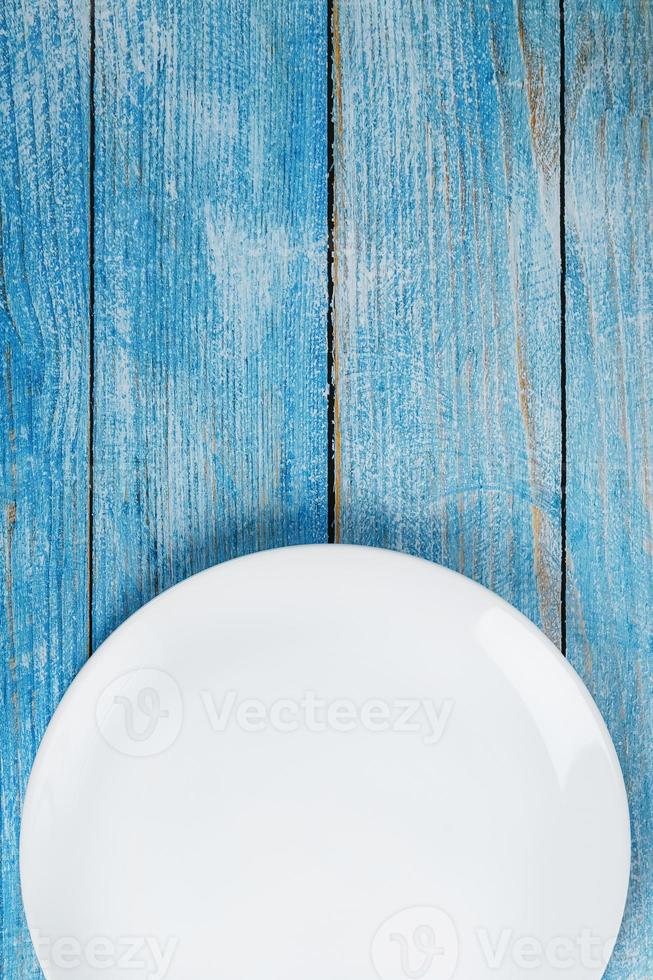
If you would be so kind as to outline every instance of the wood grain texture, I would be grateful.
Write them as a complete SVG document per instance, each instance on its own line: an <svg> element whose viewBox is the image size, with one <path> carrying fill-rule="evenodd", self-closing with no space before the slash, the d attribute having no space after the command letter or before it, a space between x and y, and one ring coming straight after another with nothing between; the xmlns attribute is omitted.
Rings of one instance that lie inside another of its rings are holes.
<svg viewBox="0 0 653 980"><path fill-rule="evenodd" d="M277 544L325 540L327 531L326 12L325 0L96 0L95 308L93 415L93 645L159 590L216 561ZM333 0L335 141L334 320L336 531L340 540L400 548L460 569L514 603L560 640L559 25L557 0ZM0 543L3 563L2 623L0 975L8 980L40 976L23 919L18 882L18 812L33 755L50 714L88 652L89 434L89 3L85 0L4 0L0 7L0 325L3 361ZM633 817L634 866L629 908L608 980L653 978L653 668L652 396L653 386L653 13L645 0L566 0L567 504L567 651L607 718L626 775Z"/></svg>
<svg viewBox="0 0 653 980"><path fill-rule="evenodd" d="M325 540L327 528L326 353L327 270L326 157L326 7L320 2L141 0L128 6L117 0L97 0L96 155L96 240L93 638L96 645L127 615L160 590L218 560L282 544Z"/></svg>
<svg viewBox="0 0 653 980"><path fill-rule="evenodd" d="M629 791L633 832L633 867L629 903L619 944L606 978L642 980L653 976L653 818L653 501L653 181L651 128L653 113L653 7L638 0L580 0L566 5L566 162L568 486L568 656L594 695L615 740Z"/></svg>
<svg viewBox="0 0 653 980"><path fill-rule="evenodd" d="M559 27L557 2L474 2L364 0L354 3L337 2L334 14L336 129L335 355L337 395L336 444L337 525L339 540L386 546L419 554L466 573L513 602L558 641L560 627Z"/></svg>
<svg viewBox="0 0 653 980"><path fill-rule="evenodd" d="M4 0L0 8L0 325L2 353L0 483L1 492L0 535L2 574L0 613L0 668L2 675L2 708L0 721L1 797L0 975L6 980L40 976L23 916L18 877L18 841L21 804L34 753L55 706L87 654L89 332L88 311L88 209L89 81L87 8L82 2Z"/></svg>

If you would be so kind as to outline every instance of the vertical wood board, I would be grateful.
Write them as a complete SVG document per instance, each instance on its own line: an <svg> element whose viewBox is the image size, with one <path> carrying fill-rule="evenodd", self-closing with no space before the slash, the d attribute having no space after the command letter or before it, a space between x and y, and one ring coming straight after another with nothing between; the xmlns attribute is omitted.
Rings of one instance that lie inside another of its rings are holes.
<svg viewBox="0 0 653 980"><path fill-rule="evenodd" d="M609 726L627 780L633 832L633 865L629 902L618 948L606 975L609 980L653 977L653 515L651 462L653 458L653 182L651 122L653 114L653 10L649 3L577 0L566 4L566 101L567 399L568 657L590 688Z"/></svg>
<svg viewBox="0 0 653 980"><path fill-rule="evenodd" d="M96 645L128 614L159 591L217 561L276 545L325 540L327 516L326 376L327 244L326 117L326 9L322 3L230 0L210 3L143 0L126 6L116 0L97 0L96 151L96 240L93 638Z"/></svg>
<svg viewBox="0 0 653 980"><path fill-rule="evenodd" d="M494 589L541 625L556 643L560 635L560 476L559 23L557 2L465 2L366 0L351 4L336 0L334 17L335 161L336 165L335 220L336 509L339 540L407 550L450 566Z"/></svg>
<svg viewBox="0 0 653 980"><path fill-rule="evenodd" d="M0 604L0 649L2 684L0 723L0 860L2 869L0 891L0 974L4 980L23 980L40 976L24 919L18 876L18 845L21 803L35 751L55 706L87 655L89 339L88 289L89 31L87 3L76 0L62 5L50 0L4 0L0 8L0 329L2 364L0 395L0 552L2 556L2 594Z"/></svg>

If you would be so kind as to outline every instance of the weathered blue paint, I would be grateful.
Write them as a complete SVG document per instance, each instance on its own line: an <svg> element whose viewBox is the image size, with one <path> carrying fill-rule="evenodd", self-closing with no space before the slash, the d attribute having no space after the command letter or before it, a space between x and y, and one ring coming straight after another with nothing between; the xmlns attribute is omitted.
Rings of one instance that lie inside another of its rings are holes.
<svg viewBox="0 0 653 980"><path fill-rule="evenodd" d="M86 4L78 2L4 0L0 7L0 324L2 367L0 394L0 544L2 563L0 614L0 669L2 680L0 723L1 782L0 975L5 980L19 980L40 976L24 920L18 880L18 839L21 802L35 750L56 704L88 654L87 589L89 342L88 305L88 28Z"/></svg>
<svg viewBox="0 0 653 980"><path fill-rule="evenodd" d="M216 560L272 545L326 538L326 3L258 0L96 0L96 203L93 587L94 644L152 594ZM339 539L402 548L459 568L512 600L557 640L560 634L559 139L559 26L557 1L334 0L336 482ZM18 809L35 747L56 703L87 653L89 437L88 217L89 11L87 0L5 0L0 10L1 320L3 355L0 543L2 547L2 931L0 973L9 980L39 976L21 911L17 872ZM630 904L609 980L640 980L653 975L653 749L651 736L653 567L651 483L653 348L653 183L650 122L653 108L653 14L640 0L566 0L567 406L568 654L593 691L616 740L631 796L635 862Z"/></svg>
<svg viewBox="0 0 653 980"><path fill-rule="evenodd" d="M557 0L398 3L393 0L337 1L335 13L336 165L336 359L338 400L336 454L338 529L342 541L383 545L420 554L467 573L513 602L558 641L560 629L560 561L559 21Z"/></svg>
<svg viewBox="0 0 653 980"><path fill-rule="evenodd" d="M96 153L96 238L93 639L96 645L128 614L161 589L219 560L277 544L326 540L327 508L326 312L327 280L326 6L321 2L278 3L274 0L191 2L97 0Z"/></svg>
<svg viewBox="0 0 653 980"><path fill-rule="evenodd" d="M633 869L629 902L618 948L606 976L613 980L641 980L653 976L653 470L653 140L653 7L635 0L580 0L567 4L566 87L567 150L566 157L568 488L568 655L592 691L615 739L629 792L633 833Z"/></svg>

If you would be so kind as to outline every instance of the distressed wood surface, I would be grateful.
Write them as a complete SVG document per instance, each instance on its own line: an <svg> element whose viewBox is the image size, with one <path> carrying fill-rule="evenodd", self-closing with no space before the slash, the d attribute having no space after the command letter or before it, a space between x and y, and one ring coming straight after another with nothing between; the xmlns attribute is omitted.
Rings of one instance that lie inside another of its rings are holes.
<svg viewBox="0 0 653 980"><path fill-rule="evenodd" d="M34 753L56 704L87 655L89 325L88 320L88 152L89 100L88 27L85 4L73 2L3 0L0 9L0 326L2 353L0 481L1 494L0 541L2 564L0 639L2 685L0 727L1 884L0 889L0 976L5 980L40 976L24 920L18 879L18 840L21 802Z"/></svg>
<svg viewBox="0 0 653 980"><path fill-rule="evenodd" d="M653 179L651 126L653 114L653 7L635 0L567 3L566 88L566 154L568 506L568 655L594 695L615 740L629 791L633 833L633 867L629 903L618 947L606 977L617 980L653 978L653 500Z"/></svg>
<svg viewBox="0 0 653 980"><path fill-rule="evenodd" d="M327 462L326 343L327 279L326 6L309 0L288 4L267 0L191 2L96 0L96 235L93 636L96 645L127 615L160 590L217 561L274 545L327 540Z"/></svg>
<svg viewBox="0 0 653 980"><path fill-rule="evenodd" d="M336 503L338 539L411 551L464 572L511 600L557 641L560 634L560 458L559 119L559 30L557 1L449 3L427 0L402 5L390 0L336 1L334 16L335 159L336 163L335 222Z"/></svg>
<svg viewBox="0 0 653 980"><path fill-rule="evenodd" d="M40 976L22 916L17 871L19 807L35 747L59 698L88 653L90 600L93 646L151 595L215 561L277 544L325 540L327 532L327 13L325 0L134 0L95 0L94 337L89 329L89 0L5 0L0 7L0 327L3 339L2 432L2 544L1 975L9 980ZM561 518L559 6L557 0L354 0L333 0L335 519L337 539L400 548L455 567L501 593L560 641ZM626 774L633 817L634 869L629 908L608 980L653 978L652 636L653 550L651 491L653 340L652 12L645 0L566 0L567 650L608 720ZM89 492L92 497L92 596L88 592Z"/></svg>

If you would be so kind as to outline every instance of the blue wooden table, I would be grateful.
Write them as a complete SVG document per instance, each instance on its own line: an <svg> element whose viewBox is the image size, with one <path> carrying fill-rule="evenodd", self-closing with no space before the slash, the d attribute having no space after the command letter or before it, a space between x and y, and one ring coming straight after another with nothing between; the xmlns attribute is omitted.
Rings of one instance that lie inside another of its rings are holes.
<svg viewBox="0 0 653 980"><path fill-rule="evenodd" d="M633 875L626 919L608 976L614 980L653 978L653 163L653 6L642 0L354 0L146 0L3 0L0 9L0 328L2 336L1 440L2 668L2 978L19 980L39 975L22 915L17 864L20 805L34 752L55 706L87 656L117 624L154 594L207 565L247 552L290 543L336 540L402 549L442 562L490 586L542 626L584 678L609 724L625 773L633 814Z"/></svg>

